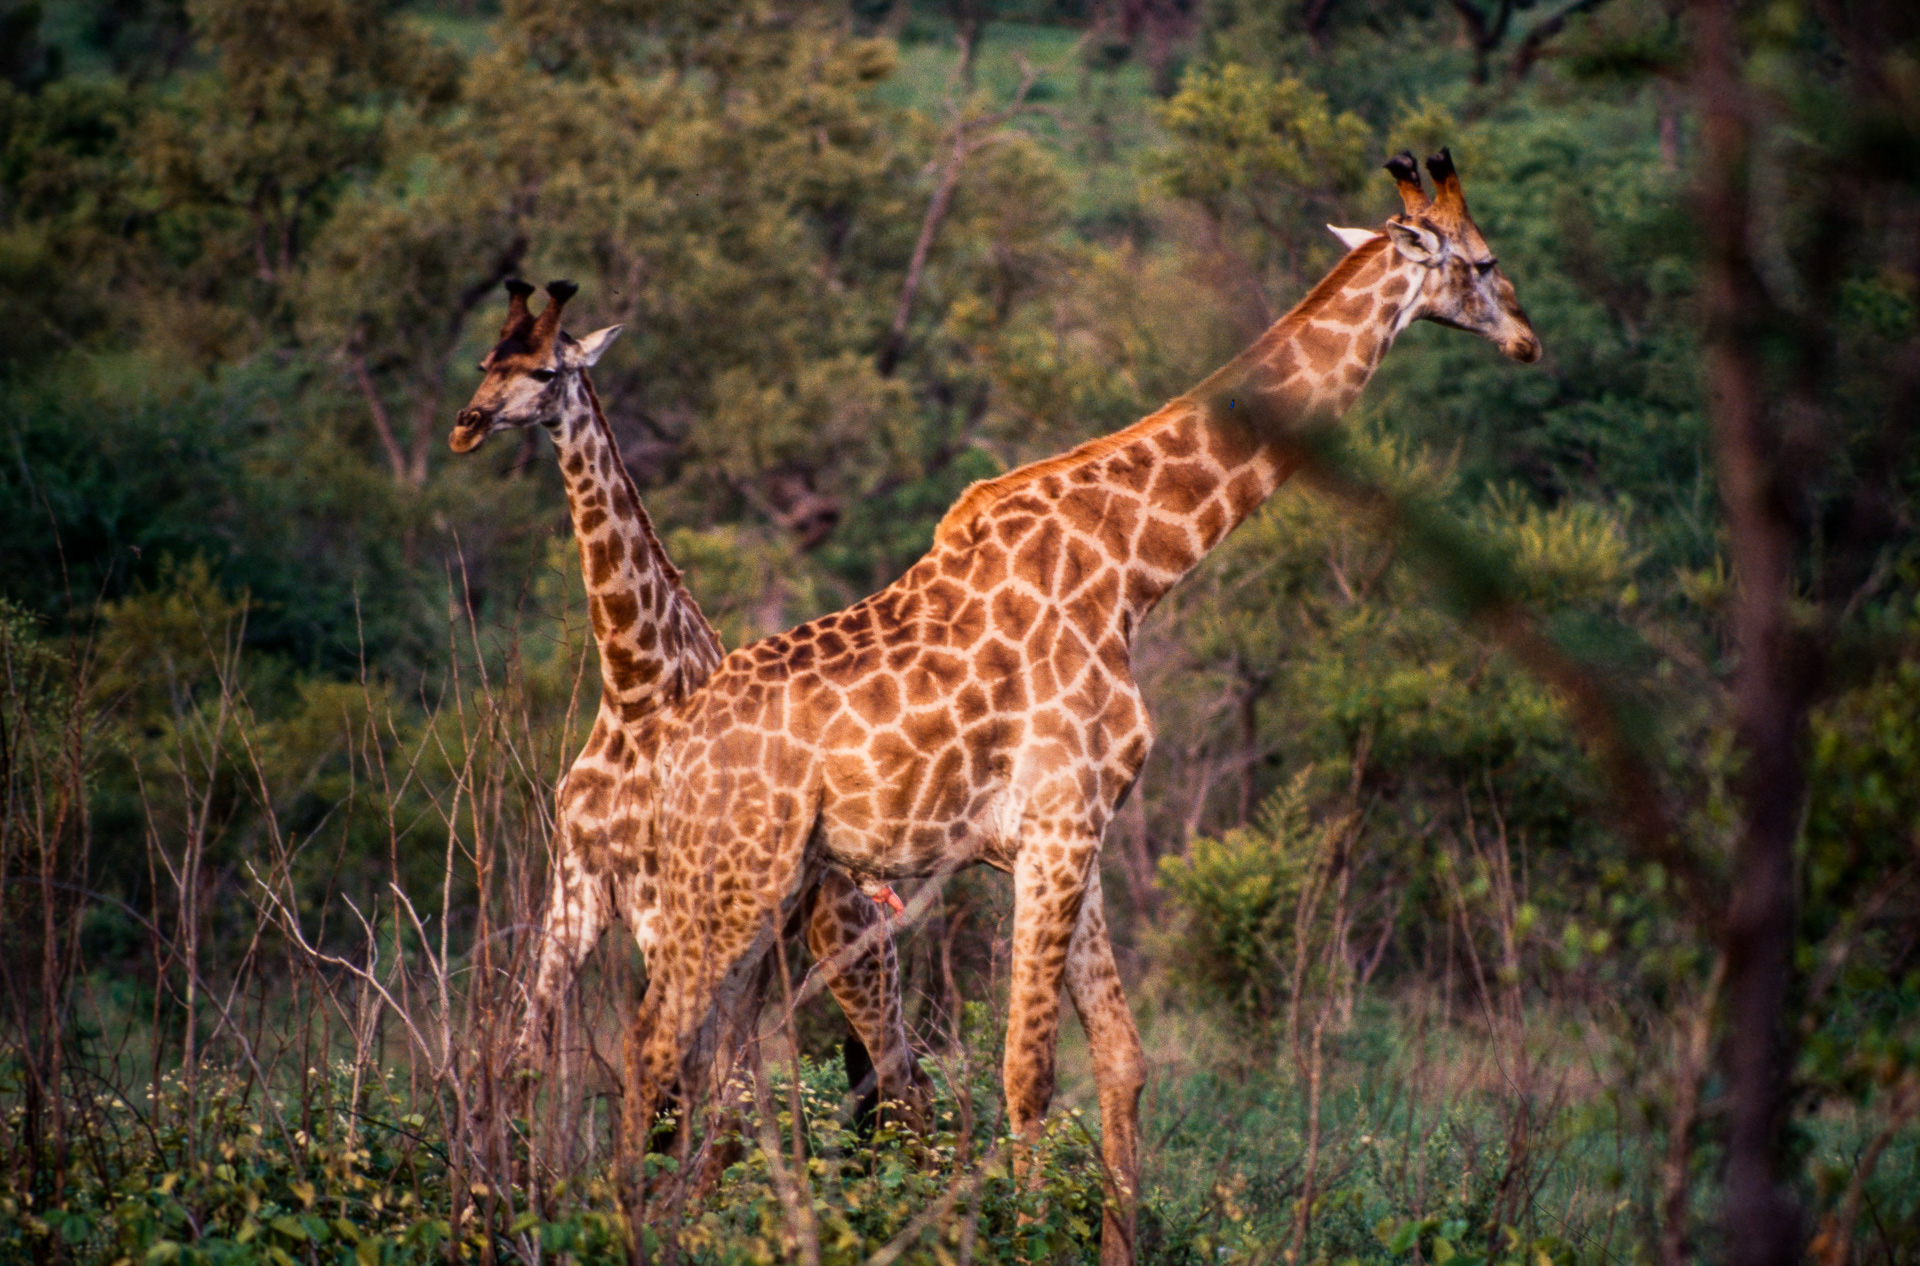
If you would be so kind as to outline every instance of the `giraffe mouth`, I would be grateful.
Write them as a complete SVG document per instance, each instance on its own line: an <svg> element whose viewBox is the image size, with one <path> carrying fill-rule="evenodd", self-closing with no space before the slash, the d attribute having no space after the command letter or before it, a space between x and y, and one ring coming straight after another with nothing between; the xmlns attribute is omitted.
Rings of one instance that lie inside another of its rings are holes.
<svg viewBox="0 0 1920 1266"><path fill-rule="evenodd" d="M449 437L449 448L456 453L466 453L479 446L487 437L491 430L491 419L477 410L465 410L457 417L455 426Z"/></svg>
<svg viewBox="0 0 1920 1266"><path fill-rule="evenodd" d="M1539 360L1543 352L1542 344L1537 336L1530 333L1521 337L1511 340L1502 347L1503 353L1511 359L1521 364L1532 364Z"/></svg>

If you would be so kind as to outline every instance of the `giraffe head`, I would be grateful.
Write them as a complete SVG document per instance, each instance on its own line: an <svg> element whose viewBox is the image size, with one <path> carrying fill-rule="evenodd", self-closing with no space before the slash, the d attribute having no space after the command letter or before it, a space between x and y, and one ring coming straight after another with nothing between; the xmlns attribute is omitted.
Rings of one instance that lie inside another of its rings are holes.
<svg viewBox="0 0 1920 1266"><path fill-rule="evenodd" d="M556 425L573 380L593 365L621 333L623 326L613 325L577 340L560 329L560 312L579 287L569 281L552 281L547 287L549 302L536 318L526 303L535 288L521 280L511 278L504 284L509 294L509 311L498 342L478 366L485 377L466 408L459 413L448 443L455 452L469 452L496 431L535 424Z"/></svg>
<svg viewBox="0 0 1920 1266"><path fill-rule="evenodd" d="M1393 249L1409 265L1422 271L1420 289L1405 320L1423 319L1475 333L1496 344L1506 356L1526 364L1539 359L1542 345L1518 302L1512 282L1499 269L1496 258L1468 213L1458 176L1447 148L1426 160L1436 188L1429 200L1412 155L1403 151L1385 165L1397 183L1404 205L1404 213L1388 219L1383 230ZM1344 242L1353 248L1382 234L1368 230L1334 229Z"/></svg>

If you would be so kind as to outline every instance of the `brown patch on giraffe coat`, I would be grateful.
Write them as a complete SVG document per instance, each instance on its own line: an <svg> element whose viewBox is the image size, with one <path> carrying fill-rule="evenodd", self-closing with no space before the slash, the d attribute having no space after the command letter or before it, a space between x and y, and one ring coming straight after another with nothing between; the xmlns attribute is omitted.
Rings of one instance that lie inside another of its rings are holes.
<svg viewBox="0 0 1920 1266"><path fill-rule="evenodd" d="M1009 514L997 519L994 525L995 534L1002 543L1010 548L1017 546L1036 525L1039 521L1036 516L1029 514Z"/></svg>
<svg viewBox="0 0 1920 1266"><path fill-rule="evenodd" d="M996 719L975 725L963 733L962 746L967 755L969 781L977 787L990 782L1003 781L1010 772L1011 760L1006 751L1011 745L1006 741L1010 722Z"/></svg>
<svg viewBox="0 0 1920 1266"><path fill-rule="evenodd" d="M1251 470L1246 470L1237 475L1228 485L1227 494L1230 515L1235 523L1241 522L1257 508L1266 495L1266 491L1259 476Z"/></svg>
<svg viewBox="0 0 1920 1266"><path fill-rule="evenodd" d="M961 775L964 771L964 755L958 746L950 746L937 757L929 775L927 793L921 816L935 822L956 817L964 810L967 799L967 787ZM939 838L935 837L933 844L937 848Z"/></svg>
<svg viewBox="0 0 1920 1266"><path fill-rule="evenodd" d="M1224 417L1216 411L1206 431L1209 454L1218 467L1229 473L1253 459L1260 448L1261 441L1255 430L1251 413L1243 418L1237 410L1229 410Z"/></svg>
<svg viewBox="0 0 1920 1266"><path fill-rule="evenodd" d="M1094 539L1107 558L1124 563L1131 553L1131 540L1138 517L1138 502L1130 497L1118 495L1107 489L1090 488L1078 490L1062 502L1062 513Z"/></svg>
<svg viewBox="0 0 1920 1266"><path fill-rule="evenodd" d="M957 721L963 727L971 725L988 714L990 705L986 692L977 684L968 684L956 694L953 704Z"/></svg>
<svg viewBox="0 0 1920 1266"><path fill-rule="evenodd" d="M1152 479L1156 466L1143 445L1135 443L1119 450L1110 456L1105 463L1106 484L1136 493L1143 493Z"/></svg>
<svg viewBox="0 0 1920 1266"><path fill-rule="evenodd" d="M1142 562L1165 573L1182 574L1192 566L1197 556L1193 548L1189 534L1184 524L1155 517L1149 519L1141 531L1137 546L1137 554Z"/></svg>
<svg viewBox="0 0 1920 1266"><path fill-rule="evenodd" d="M998 633L1012 640L1023 640L1039 611L1040 603L1028 594L1011 588L1003 588L993 597L992 608L993 625Z"/></svg>
<svg viewBox="0 0 1920 1266"><path fill-rule="evenodd" d="M604 816L614 787L614 779L608 774L593 768L576 768L569 772L566 787L568 804L578 812L591 817Z"/></svg>
<svg viewBox="0 0 1920 1266"><path fill-rule="evenodd" d="M967 662L960 657L946 652L927 649L907 674L906 691L909 703L915 706L925 706L951 696L966 679L969 671Z"/></svg>
<svg viewBox="0 0 1920 1266"><path fill-rule="evenodd" d="M1283 383L1301 370L1304 366L1297 349L1289 342L1276 347L1261 363L1270 375L1270 383L1274 384Z"/></svg>
<svg viewBox="0 0 1920 1266"><path fill-rule="evenodd" d="M835 714L818 736L819 746L828 749L857 747L866 739L868 732L852 714L842 711Z"/></svg>
<svg viewBox="0 0 1920 1266"><path fill-rule="evenodd" d="M1338 298L1324 306L1315 316L1355 326L1372 319L1376 310L1375 296L1363 290L1348 292L1344 297Z"/></svg>
<svg viewBox="0 0 1920 1266"><path fill-rule="evenodd" d="M1211 550L1224 536L1228 527L1228 517L1219 500L1215 499L1209 502L1195 518L1195 526L1199 534L1203 550Z"/></svg>
<svg viewBox="0 0 1920 1266"><path fill-rule="evenodd" d="M1297 342L1306 354L1310 364L1319 367L1330 367L1345 356L1351 341L1349 334L1321 325L1308 322L1297 335Z"/></svg>
<svg viewBox="0 0 1920 1266"><path fill-rule="evenodd" d="M1179 416L1173 425L1160 429L1154 436L1155 443L1165 458L1171 461L1178 461L1195 456L1200 452L1200 430L1194 413L1190 411Z"/></svg>
<svg viewBox="0 0 1920 1266"><path fill-rule="evenodd" d="M1124 599L1126 605L1136 611L1142 611L1156 604L1164 592L1160 581L1148 575L1143 568L1134 567L1126 572Z"/></svg>
<svg viewBox="0 0 1920 1266"><path fill-rule="evenodd" d="M902 711L899 685L891 675L881 673L870 676L847 689L847 702L868 725L877 727L889 724Z"/></svg>
<svg viewBox="0 0 1920 1266"><path fill-rule="evenodd" d="M1106 632L1111 623L1114 603L1118 595L1120 580L1119 572L1108 570L1082 592L1066 604L1065 609L1068 619L1088 636L1098 639Z"/></svg>
<svg viewBox="0 0 1920 1266"><path fill-rule="evenodd" d="M1105 559L1092 545L1076 535L1067 539L1055 592L1056 598L1067 598L1074 594L1086 583L1099 574L1105 566Z"/></svg>
<svg viewBox="0 0 1920 1266"><path fill-rule="evenodd" d="M1021 673L1020 651L1007 643L994 638L981 649L976 659L976 671L987 688L993 708L1001 713L1016 713L1024 710L1028 702L1027 691Z"/></svg>
<svg viewBox="0 0 1920 1266"><path fill-rule="evenodd" d="M1060 553L1060 532L1057 523L1043 523L1027 539L1013 559L1013 574L1043 593L1051 593Z"/></svg>
<svg viewBox="0 0 1920 1266"><path fill-rule="evenodd" d="M952 742L959 733L952 717L944 707L907 713L901 720L899 728L909 744L918 751L929 751L937 746Z"/></svg>
<svg viewBox="0 0 1920 1266"><path fill-rule="evenodd" d="M962 649L972 646L985 633L988 622L988 611L985 601L973 596L964 603L940 632L943 640L947 645Z"/></svg>
<svg viewBox="0 0 1920 1266"><path fill-rule="evenodd" d="M1155 479L1149 496L1156 509L1183 516L1189 514L1211 494L1218 481L1212 470L1198 462L1173 462L1163 467Z"/></svg>
<svg viewBox="0 0 1920 1266"><path fill-rule="evenodd" d="M1041 613L1026 641L1024 651L1030 662L1047 658L1061 628L1061 610L1052 603L1041 607Z"/></svg>
<svg viewBox="0 0 1920 1266"><path fill-rule="evenodd" d="M971 559L971 570L968 576L968 585L976 592L986 592L998 587L1007 576L1008 554L998 544L988 541L970 551L968 555Z"/></svg>

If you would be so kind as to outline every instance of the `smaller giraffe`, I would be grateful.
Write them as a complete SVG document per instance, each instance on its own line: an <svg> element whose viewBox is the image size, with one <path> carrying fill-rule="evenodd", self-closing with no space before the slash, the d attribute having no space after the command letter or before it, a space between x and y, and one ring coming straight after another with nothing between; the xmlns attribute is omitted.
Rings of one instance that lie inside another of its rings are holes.
<svg viewBox="0 0 1920 1266"><path fill-rule="evenodd" d="M498 428L539 424L551 433L566 485L599 657L602 692L598 716L583 748L556 788L558 842L538 967L515 1048L522 1055L551 1048L559 1000L616 912L649 954L659 934L657 860L639 844L655 778L651 718L701 685L722 658L721 642L667 557L622 460L587 372L622 330L617 325L576 340L559 328L562 308L577 290L569 281L549 285L550 302L536 319L526 304L534 288L516 279L508 281L509 311L498 342L480 366L486 376L449 440L455 452L470 452ZM850 1066L871 1065L877 1077L873 1095L904 1104L914 1121L924 1112L928 1086L907 1045L892 941L879 908L837 871L824 871L802 911L806 938L854 1032L847 1049Z"/></svg>

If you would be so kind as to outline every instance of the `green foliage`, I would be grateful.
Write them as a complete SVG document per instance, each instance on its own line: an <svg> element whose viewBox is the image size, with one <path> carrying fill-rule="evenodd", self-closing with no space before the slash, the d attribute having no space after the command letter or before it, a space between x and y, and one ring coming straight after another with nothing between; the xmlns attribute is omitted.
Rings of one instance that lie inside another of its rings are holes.
<svg viewBox="0 0 1920 1266"><path fill-rule="evenodd" d="M1273 1020L1288 999L1297 938L1311 933L1301 926L1300 891L1327 844L1329 833L1345 827L1312 822L1307 797L1308 769L1268 801L1257 824L1231 831L1219 840L1195 838L1184 856L1161 858L1158 880L1169 896L1177 930L1167 958L1176 978L1227 1005L1239 1018L1256 1023Z"/></svg>
<svg viewBox="0 0 1920 1266"><path fill-rule="evenodd" d="M350 1266L405 1266L487 1253L512 1264L562 1254L579 1263L625 1262L627 1226L606 1176L590 1172L549 1184L537 1199L521 1188L493 1190L453 1163L438 1104L410 1099L404 1077L381 1078L343 1063L310 1078L302 1098L264 1092L244 1078L206 1074L195 1087L170 1077L150 1102L137 1106L108 1096L87 1106L100 1131L81 1153L43 1157L39 1190L0 1188L0 1254L11 1260L57 1251L81 1266L128 1260L204 1266L319 1260ZM1032 1152L1034 1182L1013 1179L1011 1139L996 1138L985 1115L958 1116L959 1102L941 1094L942 1128L923 1138L885 1125L863 1140L844 1119L847 1084L836 1059L801 1063L797 1095L806 1150L803 1180L817 1205L817 1230L824 1263L859 1263L892 1242L912 1264L948 1260L965 1234L977 1261L1092 1260L1103 1207L1099 1171L1078 1112L1054 1120ZM727 1129L740 1155L684 1212L677 1229L659 1224L693 1263L790 1261L797 1248L769 1172L752 1096L737 1083L739 1114ZM767 1089L782 1153L791 1146L791 1069L773 1073ZM929 1223L924 1218L968 1171L960 1218ZM993 1083L991 1059L967 1092L978 1095ZM1 1128L20 1138L19 1109ZM653 1163L667 1173L674 1163L662 1155Z"/></svg>

